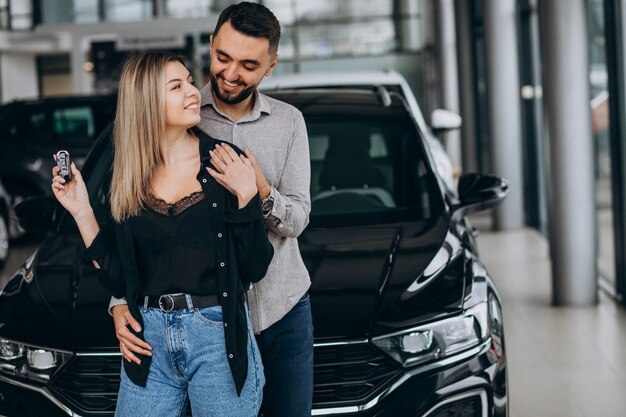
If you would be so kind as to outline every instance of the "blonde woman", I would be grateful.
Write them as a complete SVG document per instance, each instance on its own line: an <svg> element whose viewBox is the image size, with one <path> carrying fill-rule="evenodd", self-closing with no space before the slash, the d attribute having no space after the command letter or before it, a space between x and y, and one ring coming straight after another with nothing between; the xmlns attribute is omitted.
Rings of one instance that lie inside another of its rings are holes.
<svg viewBox="0 0 626 417"><path fill-rule="evenodd" d="M171 54L150 51L128 60L121 77L114 131L114 159L109 198L112 223L101 230L90 206L87 191L79 171L72 165L73 180L66 182L53 170L52 189L57 199L75 219L86 247L86 257L97 272L103 285L116 297L126 297L132 315L142 326L134 332L143 343L135 353L136 361L124 360L116 416L184 416L187 396L195 416L256 416L261 402L264 381L262 365L245 306L244 295L250 284L263 278L273 254L262 219L262 211L252 164L240 151L193 128L200 120L200 94L182 60ZM120 345L123 356L129 358L126 346Z"/></svg>

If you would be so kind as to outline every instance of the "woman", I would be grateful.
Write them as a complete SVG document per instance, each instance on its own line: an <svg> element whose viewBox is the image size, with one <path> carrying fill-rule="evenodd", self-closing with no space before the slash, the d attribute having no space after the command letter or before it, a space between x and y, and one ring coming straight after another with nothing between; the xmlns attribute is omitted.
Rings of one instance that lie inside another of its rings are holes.
<svg viewBox="0 0 626 417"><path fill-rule="evenodd" d="M52 189L57 199L75 219L87 249L85 253L106 288L116 297L126 297L132 316L141 323L142 330L136 333L152 350L135 362L124 360L116 416L183 416L188 395L194 416L256 416L260 405L264 380L262 367L243 299L250 283L259 281L265 274L273 254L263 223L253 165L241 152L192 128L200 121L200 94L181 58L167 53L148 52L127 61L121 77L114 131L114 161L109 196L111 225L101 230L90 206L88 193L79 171L72 165L72 179L67 183L53 170Z"/></svg>

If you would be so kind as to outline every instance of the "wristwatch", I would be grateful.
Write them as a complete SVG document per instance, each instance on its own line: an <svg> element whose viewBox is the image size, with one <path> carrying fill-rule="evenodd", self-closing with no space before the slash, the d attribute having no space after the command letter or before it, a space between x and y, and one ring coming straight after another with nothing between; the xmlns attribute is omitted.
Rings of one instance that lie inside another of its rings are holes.
<svg viewBox="0 0 626 417"><path fill-rule="evenodd" d="M272 195L270 194L267 198L263 199L261 205L263 217L269 215L272 210L274 203L274 199Z"/></svg>

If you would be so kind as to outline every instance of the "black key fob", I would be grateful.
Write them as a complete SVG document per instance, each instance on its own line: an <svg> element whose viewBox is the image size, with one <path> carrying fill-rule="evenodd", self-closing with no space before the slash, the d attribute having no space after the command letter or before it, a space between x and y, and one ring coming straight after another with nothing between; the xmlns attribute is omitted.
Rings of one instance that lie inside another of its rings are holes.
<svg viewBox="0 0 626 417"><path fill-rule="evenodd" d="M60 169L58 175L60 176L67 182L71 181L72 177L71 172L71 168L70 164L71 164L69 152L65 150L61 150L56 153L56 159L57 165Z"/></svg>

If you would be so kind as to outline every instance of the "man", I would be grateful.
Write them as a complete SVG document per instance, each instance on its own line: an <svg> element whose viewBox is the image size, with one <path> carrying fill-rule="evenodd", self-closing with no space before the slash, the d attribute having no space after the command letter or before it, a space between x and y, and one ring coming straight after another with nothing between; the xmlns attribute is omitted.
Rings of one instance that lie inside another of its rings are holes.
<svg viewBox="0 0 626 417"><path fill-rule="evenodd" d="M310 417L313 383L313 330L308 291L310 279L299 252L297 238L308 224L310 208L310 166L307 133L302 115L296 108L258 93L257 87L264 77L271 74L279 59L277 51L281 27L272 12L260 4L244 2L229 7L222 12L211 39L210 83L203 88L200 128L213 137L231 142L244 150L255 166L258 186L269 236L275 251L273 260L264 279L250 288L248 295L248 304L265 370L266 382L261 413L266 417ZM133 352L145 353L149 346L138 342L128 330L127 325L136 327L125 306L114 306L113 311L118 338L122 344L122 352L125 358L135 360Z"/></svg>

